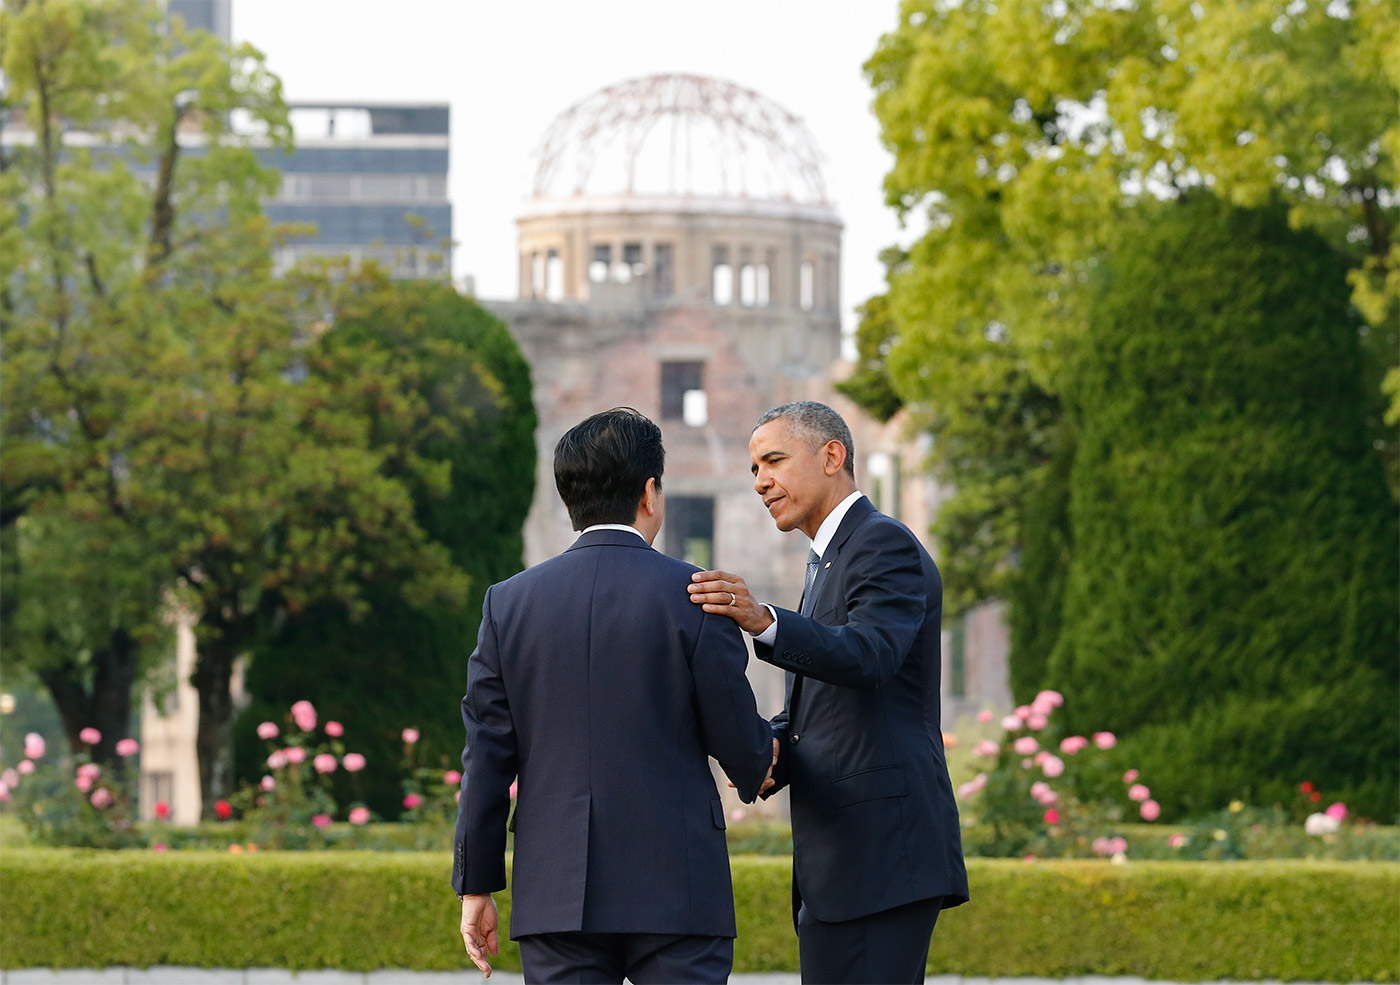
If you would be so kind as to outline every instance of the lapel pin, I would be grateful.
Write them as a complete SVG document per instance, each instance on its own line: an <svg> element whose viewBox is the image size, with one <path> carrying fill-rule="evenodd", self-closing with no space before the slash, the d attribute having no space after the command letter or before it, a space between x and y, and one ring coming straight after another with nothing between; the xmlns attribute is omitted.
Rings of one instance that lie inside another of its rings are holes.
<svg viewBox="0 0 1400 985"><path fill-rule="evenodd" d="M824 568L828 568L830 567L832 562L828 561L824 566Z"/></svg>

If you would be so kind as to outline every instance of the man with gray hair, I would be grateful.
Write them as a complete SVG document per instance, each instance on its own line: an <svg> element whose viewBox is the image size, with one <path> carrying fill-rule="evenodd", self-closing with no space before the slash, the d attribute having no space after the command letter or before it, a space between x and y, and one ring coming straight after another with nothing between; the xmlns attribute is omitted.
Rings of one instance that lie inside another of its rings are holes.
<svg viewBox="0 0 1400 985"><path fill-rule="evenodd" d="M687 591L706 612L724 614L753 636L757 657L787 671L785 708L770 723L781 749L767 795L790 786L794 854L793 899L803 982L923 982L933 928L940 911L969 900L957 810L945 762L940 723L941 576L931 557L905 525L877 511L855 486L852 435L841 416L823 403L803 402L780 405L759 418L750 439L753 486L781 531L799 530L812 540L804 592L797 612L757 601L740 576L722 571L695 572Z"/></svg>

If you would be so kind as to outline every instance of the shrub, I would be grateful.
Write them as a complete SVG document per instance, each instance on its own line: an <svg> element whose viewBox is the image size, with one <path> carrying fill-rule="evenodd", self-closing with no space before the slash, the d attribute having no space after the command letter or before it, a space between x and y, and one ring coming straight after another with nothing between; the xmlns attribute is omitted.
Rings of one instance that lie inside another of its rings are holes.
<svg viewBox="0 0 1400 985"><path fill-rule="evenodd" d="M460 970L468 964L456 931L459 909L448 885L448 853L97 853L68 850L8 851L0 861L5 901L0 924L6 944L0 962L4 968L151 966ZM973 902L942 914L930 956L929 972L980 976L1117 974L1167 980L1262 979L1329 981L1396 981L1400 971L1392 930L1400 920L1400 870L1391 865L1322 862L1114 864L1100 861L1036 862L973 859L968 863ZM739 857L733 863L738 925L735 972L791 971L797 968L786 859ZM518 949L504 940L497 968L519 969ZM503 918L509 920L509 894L497 894ZM82 904L74 905L73 886L82 886Z"/></svg>

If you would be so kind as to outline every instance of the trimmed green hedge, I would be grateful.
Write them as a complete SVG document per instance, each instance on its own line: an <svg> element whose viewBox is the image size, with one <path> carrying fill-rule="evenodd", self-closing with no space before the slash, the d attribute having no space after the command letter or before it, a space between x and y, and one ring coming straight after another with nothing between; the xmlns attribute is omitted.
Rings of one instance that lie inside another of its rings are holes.
<svg viewBox="0 0 1400 985"><path fill-rule="evenodd" d="M0 967L186 966L446 970L467 965L457 929L458 905L446 886L449 858L439 853L149 853L11 849L1 858ZM1400 980L1396 927L1400 925L1400 867L1383 863L1260 862L1190 863L1023 862L973 859L968 864L975 901L941 916L928 965L930 973L987 976L1133 975L1165 980L1266 979L1342 982ZM740 857L733 861L740 936L736 946L735 972L795 970L798 955L791 925L787 859ZM498 967L518 970L518 951L506 943Z"/></svg>

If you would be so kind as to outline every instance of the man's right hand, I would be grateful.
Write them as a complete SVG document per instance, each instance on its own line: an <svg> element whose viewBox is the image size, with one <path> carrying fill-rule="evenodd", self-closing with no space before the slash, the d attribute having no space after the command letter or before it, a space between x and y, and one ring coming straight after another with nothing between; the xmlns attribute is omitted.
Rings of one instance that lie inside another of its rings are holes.
<svg viewBox="0 0 1400 985"><path fill-rule="evenodd" d="M499 916L493 897L488 894L478 895L467 895L462 898L463 907L460 929L468 955L488 979L493 971L485 952L493 956L498 955L498 932Z"/></svg>
<svg viewBox="0 0 1400 985"><path fill-rule="evenodd" d="M760 788L759 793L761 795L777 785L772 775L778 760L780 748L779 740L775 737L773 740L773 756L770 767Z"/></svg>

